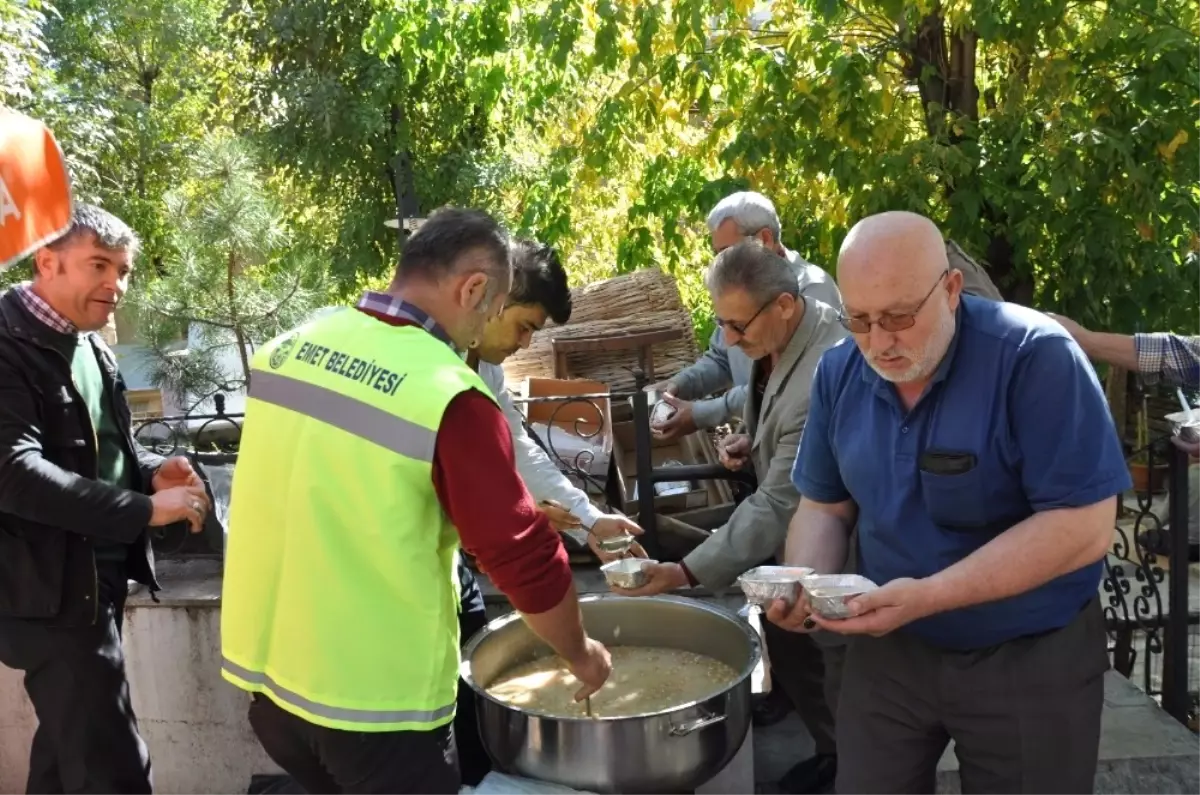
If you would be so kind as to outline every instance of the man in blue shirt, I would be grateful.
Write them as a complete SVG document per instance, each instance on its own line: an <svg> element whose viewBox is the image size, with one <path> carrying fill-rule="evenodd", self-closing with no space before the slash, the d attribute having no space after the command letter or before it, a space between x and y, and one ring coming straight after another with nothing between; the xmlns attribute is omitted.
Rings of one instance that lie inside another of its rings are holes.
<svg viewBox="0 0 1200 795"><path fill-rule="evenodd" d="M940 233L930 220L908 213L887 213L861 220L843 243L837 270L845 303L844 324L854 337L825 353L815 378L809 416L792 477L803 498L790 525L786 560L825 572L842 571L851 529L858 523L859 571L882 587L848 602L854 617L838 621L810 615L807 599L794 606L772 604L768 618L791 631L827 630L851 636L837 716L839 762L837 792L933 792L937 762L951 738L956 744L964 792L1090 792L1094 786L1107 655L1098 591L1103 558L1112 541L1117 495L1132 485L1099 382L1080 348L1055 321L1027 308L961 295L962 275L949 267Z"/></svg>

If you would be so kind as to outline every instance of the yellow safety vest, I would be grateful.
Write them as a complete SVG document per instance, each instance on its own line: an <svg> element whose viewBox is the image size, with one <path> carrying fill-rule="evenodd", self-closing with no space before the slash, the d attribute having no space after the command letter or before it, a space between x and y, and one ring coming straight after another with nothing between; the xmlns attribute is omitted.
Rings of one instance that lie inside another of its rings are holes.
<svg viewBox="0 0 1200 795"><path fill-rule="evenodd" d="M454 565L460 539L436 497L431 475L436 433L447 405L458 394L472 387L491 397L483 381L446 344L418 326L394 327L348 308L320 318L265 345L255 354L239 455L232 486L222 599L222 676L244 690L265 694L282 708L316 725L359 731L431 730L454 719L459 659L459 587Z"/></svg>

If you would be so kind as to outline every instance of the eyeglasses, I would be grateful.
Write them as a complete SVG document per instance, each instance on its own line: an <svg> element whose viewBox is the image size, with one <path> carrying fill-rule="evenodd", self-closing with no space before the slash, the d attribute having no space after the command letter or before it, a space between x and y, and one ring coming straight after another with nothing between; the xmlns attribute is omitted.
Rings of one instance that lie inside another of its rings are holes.
<svg viewBox="0 0 1200 795"><path fill-rule="evenodd" d="M740 335L744 335L746 331L749 327L762 313L766 309L774 303L779 296L770 299L759 308L750 319L742 323L734 321L723 320L719 317L715 319L715 323L718 327L730 330Z"/></svg>
<svg viewBox="0 0 1200 795"><path fill-rule="evenodd" d="M948 268L938 278L925 296L911 312L899 314L884 314L877 320L873 321L863 317L853 317L840 313L838 318L843 327L855 334L868 334L871 330L872 326L877 325L883 330L889 332L899 332L910 328L916 323L916 317L949 272Z"/></svg>

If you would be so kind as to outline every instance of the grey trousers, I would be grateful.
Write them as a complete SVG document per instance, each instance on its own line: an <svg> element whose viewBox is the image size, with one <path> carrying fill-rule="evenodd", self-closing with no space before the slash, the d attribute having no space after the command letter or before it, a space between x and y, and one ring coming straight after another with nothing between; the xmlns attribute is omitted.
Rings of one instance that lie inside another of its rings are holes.
<svg viewBox="0 0 1200 795"><path fill-rule="evenodd" d="M933 793L935 788L936 766L950 739L954 739L963 793L1091 793L1094 787L1103 700L1103 674L1109 668L1100 600L1094 599L1064 628L971 652L942 651L900 630L879 638L855 637L848 647L837 717L838 772L837 793Z"/></svg>

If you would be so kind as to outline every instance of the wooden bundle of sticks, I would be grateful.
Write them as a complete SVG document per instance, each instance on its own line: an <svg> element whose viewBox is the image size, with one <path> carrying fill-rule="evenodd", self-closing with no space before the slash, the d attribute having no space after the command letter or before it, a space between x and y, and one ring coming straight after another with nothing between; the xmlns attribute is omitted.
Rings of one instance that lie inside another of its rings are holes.
<svg viewBox="0 0 1200 795"><path fill-rule="evenodd" d="M577 339L585 337L608 337L675 328L682 332L681 339L656 345L652 348L655 380L663 380L695 362L699 354L689 313L684 308L674 279L656 269L646 269L573 290L573 309L571 321L563 326L550 326L534 335L530 347L510 357L503 365L508 383L518 384L528 377L554 377L554 357L551 339ZM570 355L570 376L604 382L612 391L628 391L634 389L634 379L630 369L638 362L634 351L599 351Z"/></svg>

